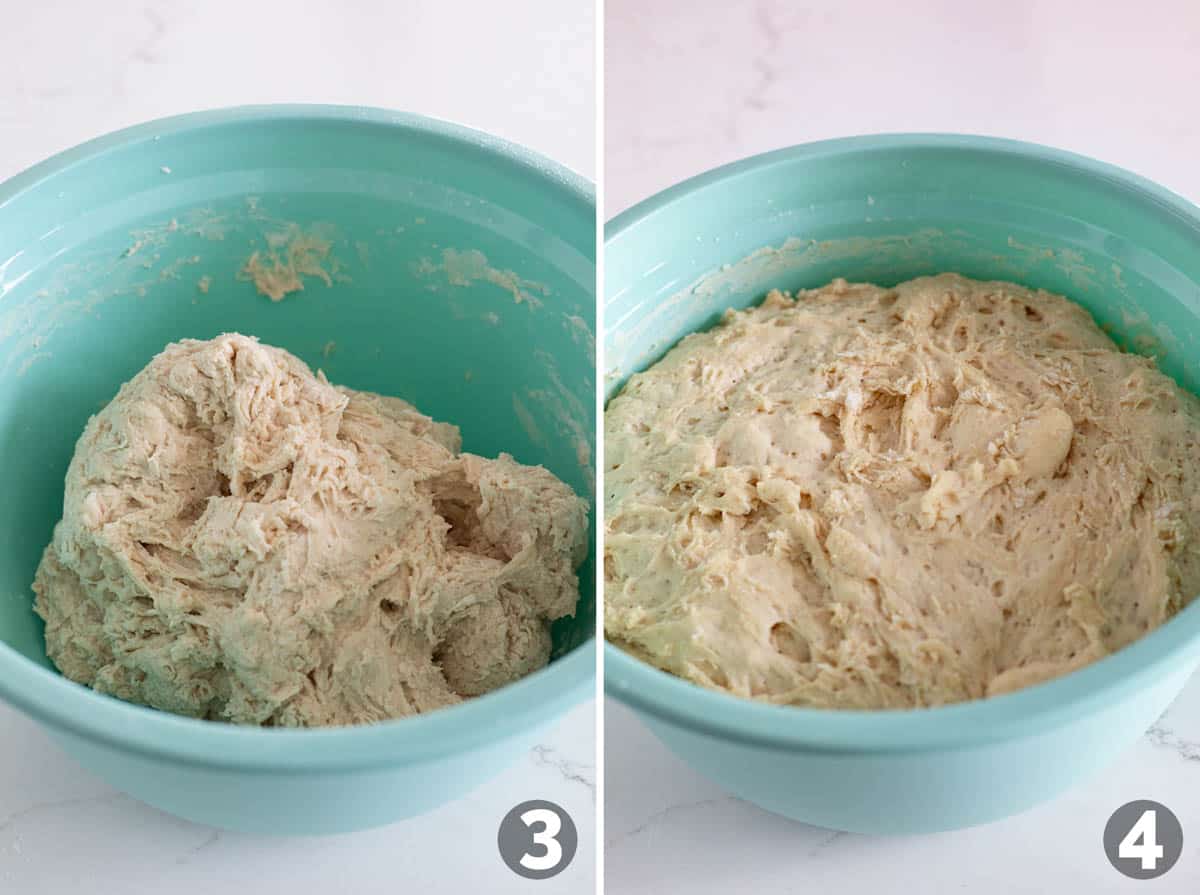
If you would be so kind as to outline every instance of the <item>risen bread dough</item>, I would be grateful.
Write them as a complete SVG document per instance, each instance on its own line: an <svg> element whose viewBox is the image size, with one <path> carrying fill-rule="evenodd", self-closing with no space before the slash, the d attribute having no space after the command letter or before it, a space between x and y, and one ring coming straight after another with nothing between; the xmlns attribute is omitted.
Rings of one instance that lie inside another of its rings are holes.
<svg viewBox="0 0 1200 895"><path fill-rule="evenodd" d="M658 667L711 688L778 703L853 708L925 706L989 696L1061 675L1114 651L1164 622L1200 589L1199 404L1144 358L1120 352L1082 309L1062 296L943 274L887 289L841 281L791 297L773 291L759 308L729 313L714 330L687 337L660 362L632 379L607 410L606 631L610 638Z"/></svg>
<svg viewBox="0 0 1200 895"><path fill-rule="evenodd" d="M549 621L573 613L578 594L574 570L586 554L586 504L545 469L461 453L458 429L424 416L399 399L332 386L291 354L237 334L206 341L184 341L167 347L87 424L66 476L64 513L35 577L36 609L46 621L47 653L64 675L111 695L186 715L252 724L311 726L369 722L426 711L492 690L546 664L550 653Z"/></svg>

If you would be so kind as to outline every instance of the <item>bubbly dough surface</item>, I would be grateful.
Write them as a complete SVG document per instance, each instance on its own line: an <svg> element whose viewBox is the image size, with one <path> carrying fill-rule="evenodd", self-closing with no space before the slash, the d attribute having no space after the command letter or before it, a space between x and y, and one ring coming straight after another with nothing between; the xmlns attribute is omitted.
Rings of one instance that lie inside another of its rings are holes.
<svg viewBox="0 0 1200 895"><path fill-rule="evenodd" d="M88 422L66 476L63 517L35 575L36 610L46 621L47 654L67 677L123 699L190 716L260 725L317 726L372 722L435 709L494 689L548 663L551 620L572 614L579 594L575 570L586 554L586 504L549 472L502 455L494 461L461 452L458 428L426 417L402 400L333 386L288 352L234 334L210 341L184 341L167 347Z"/></svg>
<svg viewBox="0 0 1200 895"><path fill-rule="evenodd" d="M773 291L759 307L728 314L717 328L687 337L650 370L634 376L606 410L606 631L609 638L658 667L711 688L777 703L839 708L917 707L986 697L1053 678L1100 658L1162 624L1200 589L1199 403L1144 358L1119 351L1083 308L1057 295L946 274L887 288L838 282L793 297Z"/></svg>

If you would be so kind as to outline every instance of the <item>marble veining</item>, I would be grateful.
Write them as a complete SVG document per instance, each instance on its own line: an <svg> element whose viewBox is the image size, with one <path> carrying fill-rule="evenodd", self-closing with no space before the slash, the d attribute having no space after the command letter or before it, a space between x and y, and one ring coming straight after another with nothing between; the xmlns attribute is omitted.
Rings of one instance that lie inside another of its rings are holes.
<svg viewBox="0 0 1200 895"><path fill-rule="evenodd" d="M704 811L722 803L734 801L735 796L723 796L669 805L653 813L638 825L606 837L606 849L610 851L620 846L622 842L645 833L649 829L658 825L669 823L680 814L695 811ZM618 793L623 787L614 785L614 793Z"/></svg>
<svg viewBox="0 0 1200 895"><path fill-rule="evenodd" d="M1182 759L1186 761L1200 761L1200 742L1180 737L1166 722L1170 714L1169 710L1146 732L1146 739L1155 746L1173 751Z"/></svg>
<svg viewBox="0 0 1200 895"><path fill-rule="evenodd" d="M559 754L554 747L543 744L536 744L530 751L530 757L535 766L543 768L551 768L557 771L564 781L580 785L589 791L594 803L596 795L595 770L594 764L577 761Z"/></svg>
<svg viewBox="0 0 1200 895"><path fill-rule="evenodd" d="M37 801L22 808L0 816L0 835L8 830L16 828L29 818L47 812L67 810L86 804L109 804L131 797L119 792L114 791L95 796L88 796L47 801Z"/></svg>

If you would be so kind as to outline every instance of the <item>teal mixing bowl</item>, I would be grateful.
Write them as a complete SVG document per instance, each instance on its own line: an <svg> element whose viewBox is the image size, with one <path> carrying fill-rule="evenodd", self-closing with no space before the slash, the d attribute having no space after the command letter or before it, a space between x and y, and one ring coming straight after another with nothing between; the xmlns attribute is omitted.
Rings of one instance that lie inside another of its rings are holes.
<svg viewBox="0 0 1200 895"><path fill-rule="evenodd" d="M594 690L594 577L592 559L580 570L582 596L574 618L555 624L553 663L519 682L464 704L412 718L353 728L310 730L257 729L177 717L101 696L58 675L44 655L42 629L31 608L33 572L62 510L63 476L86 419L168 342L238 331L292 351L338 384L405 397L431 416L461 425L466 450L490 456L506 450L522 462L544 464L590 501L593 497L595 203L589 183L535 154L477 132L410 115L356 108L267 107L200 113L134 127L70 150L0 185L0 466L7 470L0 522L0 696L41 722L79 762L133 796L185 818L228 828L277 833L323 833L368 827L431 809L487 779L533 744L544 727ZM240 273L255 251L264 267L297 272L304 287L272 302Z"/></svg>
<svg viewBox="0 0 1200 895"><path fill-rule="evenodd" d="M1064 294L1083 304L1122 344L1160 355L1162 367L1193 392L1200 383L1200 212L1192 205L1137 176L1076 155L1011 141L959 136L876 136L822 142L758 156L695 178L648 200L611 221L606 238L605 364L610 397L632 372L646 368L683 335L716 323L722 310L757 303L769 288L815 287L839 276L888 284L942 271L1014 281ZM605 654L607 692L634 708L649 727L682 758L735 794L781 814L825 827L871 833L909 833L969 826L1025 810L1097 772L1140 736L1173 699L1200 661L1200 601L1195 601L1166 625L1110 657L1063 678L984 701L910 711L833 711L765 705L712 692L658 671L608 644Z"/></svg>

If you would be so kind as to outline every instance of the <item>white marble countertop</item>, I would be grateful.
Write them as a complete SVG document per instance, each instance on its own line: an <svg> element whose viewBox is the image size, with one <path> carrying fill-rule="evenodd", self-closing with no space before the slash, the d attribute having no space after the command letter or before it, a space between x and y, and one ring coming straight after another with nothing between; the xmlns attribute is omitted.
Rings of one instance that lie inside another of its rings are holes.
<svg viewBox="0 0 1200 895"><path fill-rule="evenodd" d="M688 0L657 0L652 11L640 0L605 0L605 213L610 217L643 198L693 174L759 152L815 140L877 132L934 131L986 134L1035 141L1077 151L1129 168L1190 197L1200 197L1200 165L1194 164L1200 141L1200 117L1193 114L1195 85L1200 69L1194 49L1200 37L1200 7L1190 0L1151 0L1137 5L1051 0L1011 0L1000 5L938 0L812 0L802 3L774 0L702 5Z"/></svg>
<svg viewBox="0 0 1200 895"><path fill-rule="evenodd" d="M233 0L80 3L44 0L5 18L5 75L0 86L0 179L83 140L135 122L202 108L269 102L320 102L393 107L468 124L532 147L593 179L594 175L594 26L592 5L530 0L506 8L483 0L383 2L237 2ZM295 840L221 833L174 819L121 795L78 767L32 721L0 704L0 893L116 892L137 893L287 892L291 893L502 892L591 893L594 885L594 702L573 710L517 765L470 796L425 816L362 834ZM572 866L554 879L536 884L519 878L502 865L494 842L501 817L516 803L533 798L551 799L570 811L579 829L580 847Z"/></svg>
<svg viewBox="0 0 1200 895"><path fill-rule="evenodd" d="M795 822L766 812L728 794L676 758L623 705L609 698L605 706L605 882L609 895L658 895L665 892L715 893L876 895L896 892L992 895L1149 891L1193 894L1200 890L1200 679L1197 675L1160 721L1107 771L1053 801L1003 821L950 833L899 837L871 837L836 832ZM1126 880L1108 864L1100 839L1111 812L1134 799L1151 799L1168 806L1179 818L1184 830L1184 853L1174 868L1155 881Z"/></svg>
<svg viewBox="0 0 1200 895"><path fill-rule="evenodd" d="M579 845L575 860L557 877L536 884L536 891L561 895L590 895L594 890L595 783L594 700L570 711L543 741L514 766L464 798L425 815L373 830L337 836L282 838L220 831L174 818L118 792L74 763L39 726L0 702L0 893L51 895L113 892L125 895L198 895L255 893L396 895L402 893L529 892L533 882L516 877L500 861L495 840L500 821L513 806L530 799L548 799L563 807L578 825Z"/></svg>
<svg viewBox="0 0 1200 895"><path fill-rule="evenodd" d="M1200 120L1189 111L1200 68L1194 49L1200 30L1200 7L1186 0L1142 4L1135 15L1127 5L1017 0L999 6L927 0L874 0L698 4L684 0L659 0L652 12L639 0L607 0L605 47L605 212L609 217L681 179L750 154L818 139L886 131L953 131L1013 137L1061 146L1128 167L1196 200L1200 198ZM835 833L788 821L733 798L675 758L622 705L605 703L605 888L613 895L671 892L837 893L922 892L1020 893L1137 891L1200 892L1200 682L1197 678L1154 729L1102 776L1031 812L991 825L938 836L874 838ZM1138 797L1160 800L1179 815L1185 830L1185 855L1169 873L1150 884L1128 880L1111 869L1099 843L1104 824L1118 806Z"/></svg>

